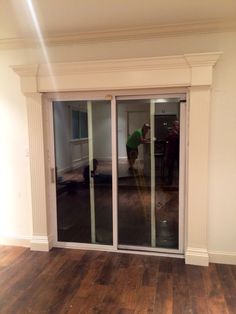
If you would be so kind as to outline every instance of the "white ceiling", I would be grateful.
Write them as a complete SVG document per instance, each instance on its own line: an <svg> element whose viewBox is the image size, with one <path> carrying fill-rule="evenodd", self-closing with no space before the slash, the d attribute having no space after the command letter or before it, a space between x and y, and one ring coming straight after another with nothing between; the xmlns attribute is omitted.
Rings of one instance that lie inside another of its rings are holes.
<svg viewBox="0 0 236 314"><path fill-rule="evenodd" d="M125 28L146 27L156 25L175 24L197 22L206 22L210 20L236 21L236 0L0 0L0 40L17 38L32 37L36 35L35 28L32 17L32 13L29 8L32 2L40 29L45 36L55 36L63 34L77 34L85 32L91 32Z"/></svg>

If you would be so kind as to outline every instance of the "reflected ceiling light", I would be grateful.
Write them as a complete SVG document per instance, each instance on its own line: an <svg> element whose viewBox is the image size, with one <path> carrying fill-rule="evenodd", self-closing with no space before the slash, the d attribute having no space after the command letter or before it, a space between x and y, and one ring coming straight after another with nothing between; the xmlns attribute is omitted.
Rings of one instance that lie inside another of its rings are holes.
<svg viewBox="0 0 236 314"><path fill-rule="evenodd" d="M156 99L155 102L158 103L164 103L168 102L168 99L160 98L161 99Z"/></svg>
<svg viewBox="0 0 236 314"><path fill-rule="evenodd" d="M160 98L155 100L155 102L156 104L161 103L179 103L181 100L181 98L176 98L177 97L173 98Z"/></svg>

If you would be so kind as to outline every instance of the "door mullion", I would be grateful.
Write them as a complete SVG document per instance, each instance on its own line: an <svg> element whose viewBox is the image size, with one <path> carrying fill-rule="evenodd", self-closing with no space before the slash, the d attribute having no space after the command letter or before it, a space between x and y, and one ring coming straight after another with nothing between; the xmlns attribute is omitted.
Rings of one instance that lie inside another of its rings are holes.
<svg viewBox="0 0 236 314"><path fill-rule="evenodd" d="M154 152L155 144L154 138L155 128L155 101L151 99L150 108L150 127L151 125L150 132L150 136L151 140L150 147L151 170L151 245L152 247L156 247L156 227L155 206L155 150Z"/></svg>
<svg viewBox="0 0 236 314"><path fill-rule="evenodd" d="M118 159L117 150L117 138L118 134L117 129L117 116L116 103L116 99L114 96L111 101L111 117L112 147L112 204L113 210L112 208L113 218L113 245L116 250L118 247L118 189L117 184L118 184L117 163L117 157Z"/></svg>
<svg viewBox="0 0 236 314"><path fill-rule="evenodd" d="M89 175L90 181L90 202L91 222L91 241L92 243L96 243L96 239L95 220L95 208L94 189L94 177L91 176L91 172L95 171L94 170L93 159L93 135L92 116L92 101L87 101L88 122L88 126L89 150L89 163L90 177Z"/></svg>

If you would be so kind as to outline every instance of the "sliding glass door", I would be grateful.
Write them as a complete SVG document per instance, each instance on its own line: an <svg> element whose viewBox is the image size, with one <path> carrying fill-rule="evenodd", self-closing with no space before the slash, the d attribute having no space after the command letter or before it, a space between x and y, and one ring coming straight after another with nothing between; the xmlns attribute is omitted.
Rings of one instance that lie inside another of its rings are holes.
<svg viewBox="0 0 236 314"><path fill-rule="evenodd" d="M113 241L112 228L112 177L111 154L111 106L110 101L101 100L99 101L91 101L57 101L53 102L54 130L55 146L56 180L57 212L57 225L58 241L100 244L106 244L111 245Z"/></svg>
<svg viewBox="0 0 236 314"><path fill-rule="evenodd" d="M117 99L117 108L118 124L117 128L118 146L118 248L123 249L146 250L170 249L178 250L180 238L179 228L180 220L180 210L179 193L180 171L180 120L181 111L180 98L169 98L121 97Z"/></svg>
<svg viewBox="0 0 236 314"><path fill-rule="evenodd" d="M171 252L182 252L183 246L183 222L184 200L183 196L184 180L184 108L183 97L178 95L161 97L135 96L109 97L113 100L90 100L54 101L53 104L57 210L57 236L58 242L98 245L110 245L116 250L131 250Z"/></svg>

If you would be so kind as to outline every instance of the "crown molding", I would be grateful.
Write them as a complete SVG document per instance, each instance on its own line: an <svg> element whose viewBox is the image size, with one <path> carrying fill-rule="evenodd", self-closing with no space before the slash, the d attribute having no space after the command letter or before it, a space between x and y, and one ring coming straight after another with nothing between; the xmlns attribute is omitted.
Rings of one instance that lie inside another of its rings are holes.
<svg viewBox="0 0 236 314"><path fill-rule="evenodd" d="M69 75L83 73L99 73L131 71L150 70L173 69L182 68L186 67L186 62L182 55L176 56L161 57L141 58L117 59L107 60L87 61L67 63L54 63L50 64L50 68L45 64L41 64L39 68L39 76L48 76L49 72L53 73L55 75Z"/></svg>
<svg viewBox="0 0 236 314"><path fill-rule="evenodd" d="M210 66L214 66L219 58L223 53L224 52L213 52L215 53L210 53L192 54L184 54L185 59L189 66L194 67Z"/></svg>
<svg viewBox="0 0 236 314"><path fill-rule="evenodd" d="M73 44L81 44L101 42L128 40L135 40L181 36L195 34L202 34L222 32L236 31L236 20L209 20L209 21L175 24L159 25L155 25L143 27L113 29L102 31L75 33L44 36L44 44L47 46L68 45ZM0 49L32 48L40 46L40 43L38 39L34 37L26 37L24 38L20 38L0 39Z"/></svg>
<svg viewBox="0 0 236 314"><path fill-rule="evenodd" d="M16 73L21 77L34 77L36 76L38 72L39 66L38 64L31 64L26 66L18 65L11 66L12 70Z"/></svg>
<svg viewBox="0 0 236 314"><path fill-rule="evenodd" d="M214 66L223 52L210 52L208 53L201 53L178 55L173 56L155 57L136 58L120 59L103 60L62 63L52 63L48 64L18 65L11 66L14 72L18 74L21 77L31 77L35 76L40 77L48 77L53 73L54 76L62 76L89 73L100 73L132 71L148 71L174 69L182 69L191 67Z"/></svg>
<svg viewBox="0 0 236 314"><path fill-rule="evenodd" d="M212 82L212 68L222 53L219 52L207 53L191 54L161 57L139 58L103 60L80 62L57 63L28 65L22 65L12 66L13 71L21 77L21 86L23 93L46 92L84 90L101 90L105 88L106 90L119 89L163 87L196 86L210 86ZM155 85L150 85L155 81Z"/></svg>

